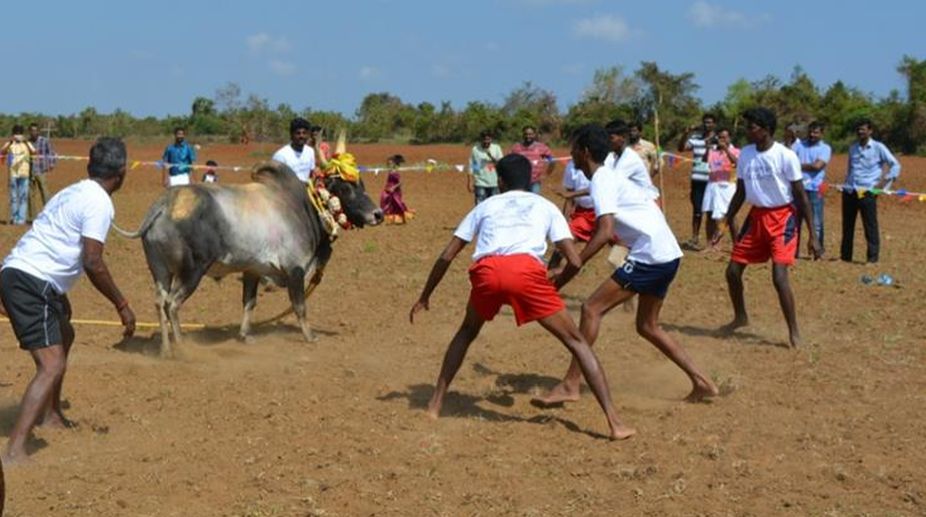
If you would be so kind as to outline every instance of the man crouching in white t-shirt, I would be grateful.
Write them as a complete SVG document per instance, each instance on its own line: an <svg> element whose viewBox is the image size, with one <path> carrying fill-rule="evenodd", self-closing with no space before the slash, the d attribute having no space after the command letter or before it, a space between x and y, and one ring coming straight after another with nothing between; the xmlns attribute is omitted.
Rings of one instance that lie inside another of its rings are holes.
<svg viewBox="0 0 926 517"><path fill-rule="evenodd" d="M576 166L584 171L592 171L590 191L597 219L595 233L581 253L582 264L587 263L616 233L630 250L624 263L594 291L582 306L580 329L591 346L597 339L602 318L613 308L639 294L639 301L636 319L636 331L655 346L685 372L691 380L692 390L685 400L696 401L719 394L717 387L695 364L684 349L659 326L659 314L670 285L678 269L682 252L659 207L653 201L653 193L629 180L628 176L603 164L609 149L609 132L613 143L616 136L623 145L616 145L615 153L623 153L630 125L611 123L607 132L599 126L587 125L578 130L573 139L571 154ZM580 381L578 365L573 360L562 382L544 396L534 400L541 404L556 404L579 399ZM568 277L559 276L556 283L560 287L568 281ZM645 165L638 159L639 166L645 175Z"/></svg>
<svg viewBox="0 0 926 517"><path fill-rule="evenodd" d="M555 287L548 278L543 259L549 238L568 262L561 272L561 279L568 280L579 270L580 263L567 222L556 206L541 196L530 193L531 163L521 154L509 154L497 162L496 168L501 194L490 197L471 210L457 228L452 239L433 266L421 295L410 311L410 322L419 311L429 309L430 297L454 259L467 243L476 240L474 263L469 269L471 290L463 322L447 348L434 392L428 406L428 415L437 419L450 383L459 369L470 344L474 341L486 321L491 321L503 305L511 305L518 326L536 320L568 348L607 417L611 439L627 439L636 432L621 423L613 406L606 378L598 360L569 315Z"/></svg>
<svg viewBox="0 0 926 517"><path fill-rule="evenodd" d="M34 425L72 427L61 411L61 388L69 351L74 339L74 331L70 322L71 308L66 293L85 270L94 287L114 305L124 327L124 336L130 337L135 331L135 315L113 280L103 259L103 248L114 214L114 209L110 196L122 186L126 171L126 149L121 139L99 138L90 150L88 169L89 178L67 187L52 198L35 220L32 227L19 241L4 261L0 273L0 295L3 313L8 316L21 348L30 352L38 370L26 390L2 460L6 465L26 459L25 441Z"/></svg>

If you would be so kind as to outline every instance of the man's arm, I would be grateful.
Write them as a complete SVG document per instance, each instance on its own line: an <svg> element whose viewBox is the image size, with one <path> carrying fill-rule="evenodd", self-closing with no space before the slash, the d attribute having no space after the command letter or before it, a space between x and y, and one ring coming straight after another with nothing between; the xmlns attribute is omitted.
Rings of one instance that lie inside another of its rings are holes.
<svg viewBox="0 0 926 517"><path fill-rule="evenodd" d="M693 128L687 126L682 135L677 148L677 152L686 152L689 148L688 143L688 139Z"/></svg>
<svg viewBox="0 0 926 517"><path fill-rule="evenodd" d="M410 310L409 317L410 322L413 323L415 314L422 310L429 310L429 300L431 295L441 281L450 265L455 258L468 242L456 236L454 236L433 265L425 285L417 301Z"/></svg>
<svg viewBox="0 0 926 517"><path fill-rule="evenodd" d="M83 251L82 256L83 267L93 286L115 306L124 327L124 336L129 337L134 334L136 319L127 299L123 296L115 284L103 259L103 243L94 239L83 237L81 239Z"/></svg>
<svg viewBox="0 0 926 517"><path fill-rule="evenodd" d="M596 228L594 234L580 254L581 266L586 263L604 246L609 242L614 234L614 219L613 214L604 214L596 219Z"/></svg>
<svg viewBox="0 0 926 517"><path fill-rule="evenodd" d="M737 181L735 193L730 203L728 210L727 219L728 225L732 226L735 217L745 200L745 188L743 180L738 178Z"/></svg>
<svg viewBox="0 0 926 517"><path fill-rule="evenodd" d="M809 240L808 246L811 254L815 260L820 258L821 254L821 248L813 227L811 207L802 180L791 181L792 195L795 203L800 213L800 216L806 224L808 230Z"/></svg>
<svg viewBox="0 0 926 517"><path fill-rule="evenodd" d="M582 264L580 256L576 250L574 240L569 238L554 242L557 251L566 259L566 264L561 271L554 279L554 285L558 290L567 283L581 270Z"/></svg>
<svg viewBox="0 0 926 517"><path fill-rule="evenodd" d="M883 180L883 184L886 185L894 181L899 175L901 167L899 162L884 144L880 144L881 156L881 160L882 170L885 165L889 167L887 175Z"/></svg>

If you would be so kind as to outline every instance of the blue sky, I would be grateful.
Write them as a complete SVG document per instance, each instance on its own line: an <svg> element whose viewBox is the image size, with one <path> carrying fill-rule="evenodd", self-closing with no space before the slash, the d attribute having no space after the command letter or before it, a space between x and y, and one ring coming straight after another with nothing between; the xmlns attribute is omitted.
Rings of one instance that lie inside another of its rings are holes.
<svg viewBox="0 0 926 517"><path fill-rule="evenodd" d="M922 36L926 3L892 0L847 2L691 0L629 2L618 0L480 0L458 1L343 0L331 2L285 2L265 0L248 4L216 1L160 2L84 0L40 2L42 12L30 17L4 20L0 38L7 50L23 49L7 56L6 71L22 58L25 73L1 78L0 113L39 112L68 115L91 105L106 113L120 107L137 116L186 114L195 96L212 97L217 89L232 81L245 91L297 109L336 110L351 116L367 93L387 91L410 103L450 101L459 109L472 99L501 104L506 94L527 80L556 93L562 110L577 100L597 69L620 65L629 73L647 59L674 73L695 72L701 98L708 104L723 98L727 86L739 78L756 80L770 73L786 79L795 65L800 65L823 87L840 80L880 97L905 86L895 69L903 54L926 59L926 38Z"/></svg>

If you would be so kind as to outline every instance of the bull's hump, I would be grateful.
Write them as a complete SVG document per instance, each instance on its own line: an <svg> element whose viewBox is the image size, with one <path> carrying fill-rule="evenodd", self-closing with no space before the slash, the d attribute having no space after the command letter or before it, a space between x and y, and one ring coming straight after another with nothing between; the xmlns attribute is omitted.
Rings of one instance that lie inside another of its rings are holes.
<svg viewBox="0 0 926 517"><path fill-rule="evenodd" d="M201 202L200 196L192 189L187 189L177 189L173 197L170 209L170 218L175 221L188 219L195 211Z"/></svg>

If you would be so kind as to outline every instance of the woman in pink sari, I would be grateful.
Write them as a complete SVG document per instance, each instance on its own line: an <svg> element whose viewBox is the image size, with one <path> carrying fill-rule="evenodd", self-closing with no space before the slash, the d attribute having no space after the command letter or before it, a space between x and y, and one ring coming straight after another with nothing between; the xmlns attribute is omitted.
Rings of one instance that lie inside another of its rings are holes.
<svg viewBox="0 0 926 517"><path fill-rule="evenodd" d="M387 163L390 168L383 191L380 198L380 206L385 216L385 223L403 224L414 216L414 212L407 207L403 200L400 175L397 168L406 161L402 155L397 154L387 158Z"/></svg>

